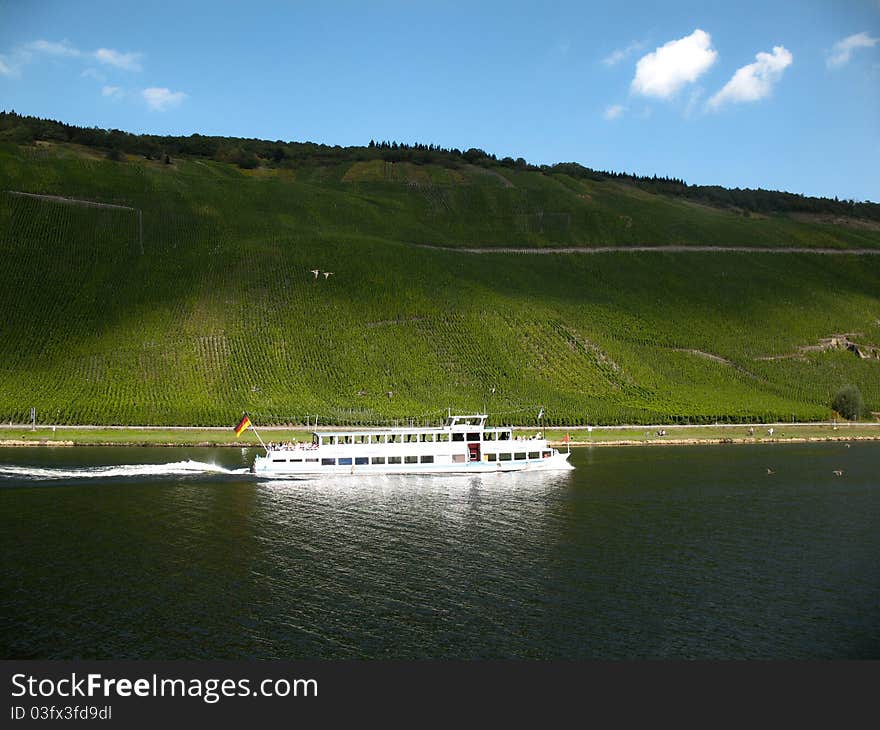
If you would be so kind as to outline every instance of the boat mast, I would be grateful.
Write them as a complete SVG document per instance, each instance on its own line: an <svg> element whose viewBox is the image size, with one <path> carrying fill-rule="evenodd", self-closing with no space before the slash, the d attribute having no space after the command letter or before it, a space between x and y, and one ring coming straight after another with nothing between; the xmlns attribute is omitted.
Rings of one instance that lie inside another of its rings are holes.
<svg viewBox="0 0 880 730"><path fill-rule="evenodd" d="M256 430L252 422L251 421L249 427L254 433L257 437L262 446L266 452L267 456L269 454L269 450L265 443Z"/></svg>

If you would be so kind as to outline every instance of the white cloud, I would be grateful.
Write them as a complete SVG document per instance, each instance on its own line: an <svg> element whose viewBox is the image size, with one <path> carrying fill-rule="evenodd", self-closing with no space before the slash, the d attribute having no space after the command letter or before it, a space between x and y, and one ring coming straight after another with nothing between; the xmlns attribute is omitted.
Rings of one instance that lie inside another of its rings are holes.
<svg viewBox="0 0 880 730"><path fill-rule="evenodd" d="M39 56L51 56L57 59L66 58L76 58L82 60L92 59L115 68L131 71L140 71L142 54L132 52L126 53L106 48L101 48L93 52L85 52L73 46L66 40L59 42L37 39L15 47L9 55L0 55L0 75L17 75L22 67L37 60ZM86 68L82 73L83 76L92 76L103 82L104 76L93 69Z"/></svg>
<svg viewBox="0 0 880 730"><path fill-rule="evenodd" d="M68 41L63 41L58 43L40 39L26 44L25 49L31 51L57 56L76 57L81 55L79 50L69 45Z"/></svg>
<svg viewBox="0 0 880 730"><path fill-rule="evenodd" d="M610 121L619 118L626 111L626 107L618 104L608 106L603 113L603 118Z"/></svg>
<svg viewBox="0 0 880 730"><path fill-rule="evenodd" d="M860 48L869 48L875 46L880 40L880 39L869 36L867 32L863 32L851 35L835 43L832 50L832 55L829 56L826 63L829 68L841 67L845 65L850 61L853 51Z"/></svg>
<svg viewBox="0 0 880 730"><path fill-rule="evenodd" d="M14 47L9 55L0 55L0 75L18 76L22 68L35 60L37 54L53 56L57 58L66 57L79 57L81 54L79 50L71 46L66 40L59 43L39 39Z"/></svg>
<svg viewBox="0 0 880 730"><path fill-rule="evenodd" d="M636 74L631 84L631 89L635 92L649 97L670 98L685 85L694 82L714 64L718 54L711 46L711 35L700 29L696 29L691 35L671 41L642 57L636 65Z"/></svg>
<svg viewBox="0 0 880 730"><path fill-rule="evenodd" d="M116 86L104 86L101 91L102 95L106 97L112 97L117 98L123 96L123 91L120 87Z"/></svg>
<svg viewBox="0 0 880 730"><path fill-rule="evenodd" d="M177 106L187 98L187 94L183 92L173 92L166 88L158 87L152 87L143 90L142 95L150 109L154 111L164 111L170 108Z"/></svg>
<svg viewBox="0 0 880 730"><path fill-rule="evenodd" d="M106 82L107 78L104 74L95 69L91 67L88 67L81 72L80 76L84 78L93 78L100 82Z"/></svg>
<svg viewBox="0 0 880 730"><path fill-rule="evenodd" d="M602 60L602 63L606 66L611 67L617 64L632 54L640 50L644 47L644 43L639 42L635 42L622 49L616 49Z"/></svg>
<svg viewBox="0 0 880 730"><path fill-rule="evenodd" d="M728 102L751 102L765 98L771 94L773 86L780 79L783 72L793 62L793 56L784 46L774 46L772 54L762 52L756 53L756 61L738 69L733 76L722 89L709 99L708 106L715 111Z"/></svg>
<svg viewBox="0 0 880 730"><path fill-rule="evenodd" d="M112 49L100 48L92 54L95 59L102 63L110 65L124 70L135 71L140 71L142 68L139 62L142 54L138 53L123 53Z"/></svg>

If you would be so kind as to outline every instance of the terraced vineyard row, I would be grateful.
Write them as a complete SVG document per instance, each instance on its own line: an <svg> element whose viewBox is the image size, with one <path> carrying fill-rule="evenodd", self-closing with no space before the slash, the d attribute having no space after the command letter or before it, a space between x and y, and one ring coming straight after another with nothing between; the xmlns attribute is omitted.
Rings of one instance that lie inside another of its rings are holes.
<svg viewBox="0 0 880 730"><path fill-rule="evenodd" d="M835 350L771 361L759 358L790 353L837 332L859 333L860 342L880 344L880 258L716 253L484 256L412 247L412 239L467 246L472 232L489 244L522 234L529 243L551 243L530 223L517 228L516 217L566 213L568 235L594 235L596 242L630 242L623 217L704 244L720 211L692 220L686 203L663 201L613 185L511 174L507 185L487 174L432 170L305 170L294 180L244 173L214 162L176 161L174 165L85 159L74 150L33 153L0 146L0 162L10 189L128 206L143 212L143 237L135 212L0 194L0 420L23 421L34 406L41 421L63 423L204 425L230 423L245 409L260 423L299 423L318 415L323 422L364 423L456 410L488 410L500 420L527 422L543 405L549 424L827 419L832 395L844 382L858 384L871 410L880 410L880 362ZM792 234L839 246L855 245L860 234L771 220L754 240Z"/></svg>

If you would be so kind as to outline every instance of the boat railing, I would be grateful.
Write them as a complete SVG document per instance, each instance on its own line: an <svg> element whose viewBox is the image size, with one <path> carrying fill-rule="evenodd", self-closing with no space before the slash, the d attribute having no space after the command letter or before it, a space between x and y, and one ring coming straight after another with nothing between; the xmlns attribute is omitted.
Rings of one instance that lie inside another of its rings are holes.
<svg viewBox="0 0 880 730"><path fill-rule="evenodd" d="M311 442L283 442L279 443L273 442L269 442L268 447L268 451L309 451L319 449L318 445Z"/></svg>

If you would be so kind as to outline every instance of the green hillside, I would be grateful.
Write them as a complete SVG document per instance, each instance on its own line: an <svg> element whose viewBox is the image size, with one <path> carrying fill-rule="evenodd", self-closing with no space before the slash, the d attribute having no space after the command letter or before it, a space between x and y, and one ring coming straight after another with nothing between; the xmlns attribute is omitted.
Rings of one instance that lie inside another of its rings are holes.
<svg viewBox="0 0 880 730"><path fill-rule="evenodd" d="M0 143L0 420L25 421L32 405L44 423L224 424L248 410L258 422L303 422L307 416L352 423L485 408L501 419L527 423L542 404L552 424L828 418L832 395L844 383L858 384L870 409L880 412L880 256L701 252L629 252L593 254L477 254L422 247L516 247L690 245L767 247L880 248L878 226L806 222L779 215L752 215L652 193L616 180L593 180L529 169L361 160L297 167L241 167L200 157L179 157L168 163L131 156L113 162L94 149L62 144ZM102 207L19 194L56 196L119 206ZM823 338L846 333L841 347L817 347ZM853 342L864 358L843 347Z"/></svg>

